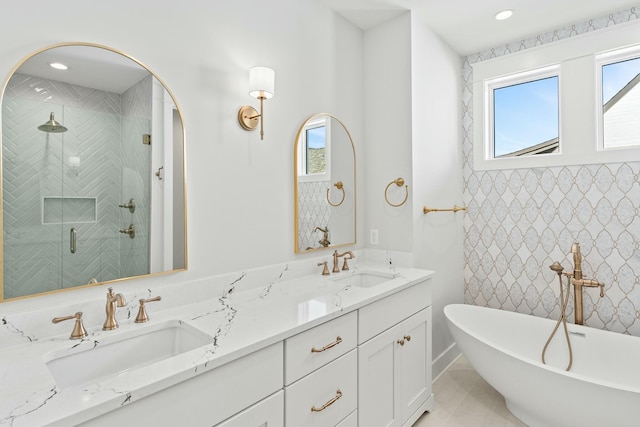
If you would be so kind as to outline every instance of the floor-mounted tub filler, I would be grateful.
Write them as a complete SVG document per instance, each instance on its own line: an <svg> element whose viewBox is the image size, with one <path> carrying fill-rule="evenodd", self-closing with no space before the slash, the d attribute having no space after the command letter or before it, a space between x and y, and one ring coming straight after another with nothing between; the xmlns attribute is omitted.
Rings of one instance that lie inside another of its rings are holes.
<svg viewBox="0 0 640 427"><path fill-rule="evenodd" d="M566 343L560 339L552 340L546 352L546 365L540 359L541 350L556 322L552 320L508 311L463 304L452 304L444 309L450 331L463 354L483 378L504 396L508 408L517 417L531 427L565 427L570 426L593 427L637 427L640 422L638 410L640 406L640 337L636 337L572 324L568 325L573 351L573 364L570 371L565 371L569 357Z"/></svg>

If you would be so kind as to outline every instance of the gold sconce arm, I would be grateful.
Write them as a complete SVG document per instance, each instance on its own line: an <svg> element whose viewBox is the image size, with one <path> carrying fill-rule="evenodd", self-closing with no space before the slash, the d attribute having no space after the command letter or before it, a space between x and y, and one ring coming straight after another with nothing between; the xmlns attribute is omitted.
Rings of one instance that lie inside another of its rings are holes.
<svg viewBox="0 0 640 427"><path fill-rule="evenodd" d="M447 209L430 208L426 206L424 206L423 210L424 214L427 214L431 212L451 212L466 211L467 207L460 207L454 204L453 208Z"/></svg>
<svg viewBox="0 0 640 427"><path fill-rule="evenodd" d="M408 198L409 193L408 192L408 185L405 185L405 183L404 179L402 178L396 178L398 179L392 181L386 186L384 194L385 198L385 200L390 206L395 207L399 207L405 204ZM404 199L398 204L394 204L389 201L387 194L389 187L394 184L395 184L399 187L403 186L404 184L406 193Z"/></svg>
<svg viewBox="0 0 640 427"><path fill-rule="evenodd" d="M342 197L340 201L336 204L332 203L329 196L330 189L327 189L326 195L327 201L331 206L336 207L340 206L344 201L346 195L342 181L338 181L334 184L333 184L336 188L342 191Z"/></svg>

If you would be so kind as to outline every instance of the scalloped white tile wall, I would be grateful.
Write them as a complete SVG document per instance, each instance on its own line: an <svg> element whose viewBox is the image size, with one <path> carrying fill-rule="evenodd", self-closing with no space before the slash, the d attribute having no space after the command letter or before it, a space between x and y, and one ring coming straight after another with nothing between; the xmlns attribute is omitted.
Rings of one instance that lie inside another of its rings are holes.
<svg viewBox="0 0 640 427"><path fill-rule="evenodd" d="M606 283L605 297L600 299L597 288L584 289L585 325L640 336L640 198L640 162L496 171L474 171L473 166L472 63L526 49L636 19L640 16L640 6L632 8L467 56L463 62L463 118L464 198L468 209L465 218L465 302L553 318L559 315L559 289L556 275L547 267L556 259L568 270L572 269L571 244L575 241L580 242L583 255L583 273ZM569 308L573 319L573 301Z"/></svg>

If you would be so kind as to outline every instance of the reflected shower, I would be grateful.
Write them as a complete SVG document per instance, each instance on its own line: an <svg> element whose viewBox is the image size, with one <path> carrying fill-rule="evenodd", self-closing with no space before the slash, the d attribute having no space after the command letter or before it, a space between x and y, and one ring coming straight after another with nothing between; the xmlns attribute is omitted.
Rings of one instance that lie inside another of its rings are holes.
<svg viewBox="0 0 640 427"><path fill-rule="evenodd" d="M43 124L38 126L38 130L50 133L59 133L66 132L68 129L59 122L55 121L53 112L50 112L50 120Z"/></svg>

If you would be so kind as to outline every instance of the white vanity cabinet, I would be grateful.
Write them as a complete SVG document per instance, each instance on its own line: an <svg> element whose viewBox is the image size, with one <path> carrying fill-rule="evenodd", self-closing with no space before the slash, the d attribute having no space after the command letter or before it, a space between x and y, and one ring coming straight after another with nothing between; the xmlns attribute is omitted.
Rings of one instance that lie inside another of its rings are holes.
<svg viewBox="0 0 640 427"><path fill-rule="evenodd" d="M358 368L358 386L359 390L358 409L359 426L373 427L380 426L390 427L411 426L421 415L424 411L431 410L433 406L431 368L431 312L428 282L424 282L413 287L362 308L359 313L360 337Z"/></svg>

